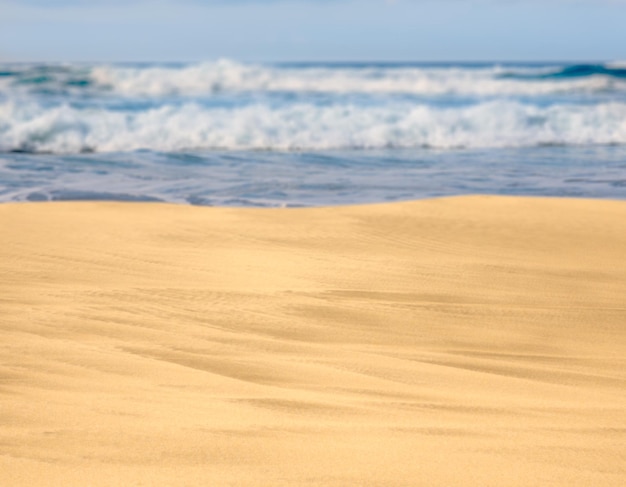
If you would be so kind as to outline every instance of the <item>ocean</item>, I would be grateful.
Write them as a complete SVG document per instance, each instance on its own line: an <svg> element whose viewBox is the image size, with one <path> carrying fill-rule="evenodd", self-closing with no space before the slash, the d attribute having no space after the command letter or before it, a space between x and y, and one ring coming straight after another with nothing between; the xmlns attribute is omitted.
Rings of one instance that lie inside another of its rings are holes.
<svg viewBox="0 0 626 487"><path fill-rule="evenodd" d="M251 64L223 60L192 64L0 64L0 201L94 200L161 201L202 205L239 206L313 206L395 201L464 194L493 194L626 199L626 64L506 63L313 63Z"/></svg>

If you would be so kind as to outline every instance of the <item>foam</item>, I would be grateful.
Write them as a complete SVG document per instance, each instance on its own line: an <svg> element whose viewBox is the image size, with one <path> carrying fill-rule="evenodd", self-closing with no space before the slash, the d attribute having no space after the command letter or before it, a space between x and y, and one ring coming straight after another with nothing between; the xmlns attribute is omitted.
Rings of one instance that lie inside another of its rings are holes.
<svg viewBox="0 0 626 487"><path fill-rule="evenodd" d="M626 91L626 83L603 76L594 76L580 79L552 80L515 79L500 76L503 72L517 74L540 74L548 72L554 68L509 68L493 67L477 69L451 68L402 67L398 68L381 67L345 68L330 67L290 68L242 64L227 60L211 63L204 63L175 68L159 67L139 68L104 65L93 67L90 76L95 85L114 93L130 96L196 95L228 91L235 91L353 93L401 93L430 96L437 95L542 95L578 92L603 92L613 90Z"/></svg>
<svg viewBox="0 0 626 487"><path fill-rule="evenodd" d="M27 103L7 102L0 104L0 151L16 151L71 153L86 151L125 151L146 148L164 151L174 151L186 149L270 149L274 150L317 149L358 149L431 147L448 149L453 148L529 147L545 145L626 144L626 104L616 102L587 106L565 104L542 107L512 101L500 100L483 102L472 106L444 108L396 103L383 106L367 106L348 104L321 106L303 103L280 107L257 104L236 108L208 108L196 103L169 105L138 112L118 111L90 108L74 108L67 105L46 107L33 101Z"/></svg>
<svg viewBox="0 0 626 487"><path fill-rule="evenodd" d="M626 69L626 60L618 60L607 63L606 62L606 67L613 69Z"/></svg>
<svg viewBox="0 0 626 487"><path fill-rule="evenodd" d="M475 67L453 66L392 66L382 65L360 66L281 66L245 64L227 60L178 66L130 66L105 64L88 66L82 65L8 65L0 66L4 71L0 79L0 93L20 94L42 92L67 94L112 95L130 97L214 95L223 92L255 92L401 94L428 96L458 95L465 96L527 96L587 93L626 92L626 83L620 64L524 67L520 66L493 66Z"/></svg>

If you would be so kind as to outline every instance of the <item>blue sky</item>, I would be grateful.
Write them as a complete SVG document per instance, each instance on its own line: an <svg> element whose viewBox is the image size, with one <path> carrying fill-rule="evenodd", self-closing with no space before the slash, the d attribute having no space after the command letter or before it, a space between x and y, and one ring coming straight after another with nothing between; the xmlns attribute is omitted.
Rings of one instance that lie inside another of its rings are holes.
<svg viewBox="0 0 626 487"><path fill-rule="evenodd" d="M578 60L625 60L626 54L626 0L262 0L0 0L0 61L191 61L230 58L246 61L304 61L379 60L383 61Z"/></svg>

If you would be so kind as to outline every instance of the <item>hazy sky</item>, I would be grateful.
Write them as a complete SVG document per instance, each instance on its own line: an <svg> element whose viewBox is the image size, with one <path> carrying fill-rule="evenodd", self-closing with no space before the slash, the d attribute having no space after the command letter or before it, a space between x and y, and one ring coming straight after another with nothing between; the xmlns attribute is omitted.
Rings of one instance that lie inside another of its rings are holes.
<svg viewBox="0 0 626 487"><path fill-rule="evenodd" d="M384 61L491 60L626 60L626 0L282 0L171 0L153 1L131 0L0 0L0 60L109 61L183 61L206 60L224 57L251 61L380 60Z"/></svg>

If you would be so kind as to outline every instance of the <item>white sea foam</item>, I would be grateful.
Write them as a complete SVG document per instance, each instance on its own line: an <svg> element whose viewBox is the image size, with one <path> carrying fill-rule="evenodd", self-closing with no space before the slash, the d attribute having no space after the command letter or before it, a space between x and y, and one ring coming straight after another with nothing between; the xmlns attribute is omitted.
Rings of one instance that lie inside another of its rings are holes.
<svg viewBox="0 0 626 487"><path fill-rule="evenodd" d="M0 104L0 151L20 150L71 153L87 150L104 151L125 151L146 148L163 151L176 151L186 149L239 149L308 150L345 148L432 147L436 148L527 147L542 145L626 144L626 104L614 102L590 106L556 105L544 108L511 101L499 100L458 108L436 108L425 105L390 104L380 107L350 105L318 106L311 104L296 104L279 108L262 105L254 105L232 109L204 107L195 103L180 106L170 105L139 112L108 111L104 109L77 109L67 105L47 108L35 102L19 103L11 101Z"/></svg>
<svg viewBox="0 0 626 487"><path fill-rule="evenodd" d="M626 60L617 60L605 64L606 67L610 69L626 69Z"/></svg>
<svg viewBox="0 0 626 487"><path fill-rule="evenodd" d="M488 96L513 95L544 95L561 93L600 92L611 90L626 90L626 82L604 76L593 76L574 79L527 79L504 76L511 73L540 75L552 72L557 68L507 68L495 67L476 69L469 69L461 67L395 67L346 68L330 67L289 68L244 64L226 60L192 65L184 67L145 67L139 68L104 65L94 67L89 75L95 84L114 93L130 96L197 95L228 91L239 92L244 91L350 93L401 93L430 96L437 95L465 95Z"/></svg>

